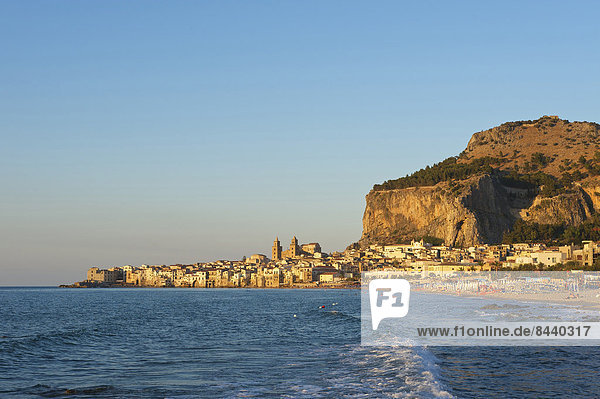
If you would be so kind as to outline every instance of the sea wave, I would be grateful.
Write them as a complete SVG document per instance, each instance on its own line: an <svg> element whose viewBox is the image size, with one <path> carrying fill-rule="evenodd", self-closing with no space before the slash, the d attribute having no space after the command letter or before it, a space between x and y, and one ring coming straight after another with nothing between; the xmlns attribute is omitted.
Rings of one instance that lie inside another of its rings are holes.
<svg viewBox="0 0 600 399"><path fill-rule="evenodd" d="M71 397L113 397L119 393L117 389L110 385L103 385L69 388L59 387L41 384L37 384L35 385L16 390L15 389L15 394L38 396L46 398Z"/></svg>
<svg viewBox="0 0 600 399"><path fill-rule="evenodd" d="M450 391L441 380L440 373L440 368L437 363L437 359L427 348L419 347L394 346L390 347L359 347L353 348L346 352L340 364L341 368L331 378L334 387L346 393L345 397L363 397L424 398L450 398L454 397ZM352 377L356 375L361 376L357 379Z"/></svg>

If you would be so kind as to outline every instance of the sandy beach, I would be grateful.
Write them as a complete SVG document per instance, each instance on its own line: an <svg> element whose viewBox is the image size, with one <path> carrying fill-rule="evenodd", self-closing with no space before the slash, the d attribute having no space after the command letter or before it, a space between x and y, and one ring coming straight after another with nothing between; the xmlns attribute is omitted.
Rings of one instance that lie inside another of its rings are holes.
<svg viewBox="0 0 600 399"><path fill-rule="evenodd" d="M580 307L583 309L589 309L600 310L600 290L587 290L578 292L575 298L568 296L574 295L567 291L527 293L507 292L482 292L478 293L472 292L441 291L421 289L420 292L434 293L451 295L465 297L471 297L495 299L512 300L531 302L539 302L575 306Z"/></svg>

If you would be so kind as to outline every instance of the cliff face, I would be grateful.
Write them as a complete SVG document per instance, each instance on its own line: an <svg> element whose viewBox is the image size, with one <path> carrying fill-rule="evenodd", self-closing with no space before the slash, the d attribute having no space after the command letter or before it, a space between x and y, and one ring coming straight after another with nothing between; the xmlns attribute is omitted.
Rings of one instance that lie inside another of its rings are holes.
<svg viewBox="0 0 600 399"><path fill-rule="evenodd" d="M476 174L463 180L445 180L434 185L393 189L373 189L366 197L366 206L363 218L363 232L359 243L363 246L371 244L392 244L420 237L429 236L443 239L447 245L465 246L501 242L503 235L519 219L542 224L558 224L579 225L593 216L600 208L600 179L585 175L581 180L570 184L568 190L541 195L543 186L539 186L534 189L517 188L513 185L507 186L502 173L530 167L528 163L530 152L541 161L537 171L555 176L556 182L566 170L573 174L596 168L592 163L585 164L577 159L582 156L588 159L598 155L598 125L585 122L570 122L551 117L544 117L537 121L513 122L473 135L464 153L457 159L457 163L465 163L491 154L503 158L495 171ZM528 142L532 140L541 142L532 149ZM547 145L549 137L558 144ZM544 154L547 158L540 158L539 153Z"/></svg>
<svg viewBox="0 0 600 399"><path fill-rule="evenodd" d="M564 223L568 225L578 225L592 217L596 210L590 197L583 189L577 188L576 193L563 194L550 198L544 198L536 197L531 207L525 209L520 212L520 216L524 220L541 224L557 224Z"/></svg>
<svg viewBox="0 0 600 399"><path fill-rule="evenodd" d="M372 191L366 196L367 204L363 219L363 234L360 244L382 243L389 244L414 237L429 236L441 238L449 245L471 245L489 240L497 241L501 239L503 232L510 227L515 219L508 192L492 176L482 176L470 180L461 194L457 196L446 192L443 185L383 191Z"/></svg>

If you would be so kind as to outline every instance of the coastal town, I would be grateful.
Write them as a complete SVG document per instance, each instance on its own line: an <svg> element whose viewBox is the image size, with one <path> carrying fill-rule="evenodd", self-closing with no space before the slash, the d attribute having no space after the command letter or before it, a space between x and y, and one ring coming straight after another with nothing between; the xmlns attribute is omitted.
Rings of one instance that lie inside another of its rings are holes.
<svg viewBox="0 0 600 399"><path fill-rule="evenodd" d="M591 270L595 268L600 257L600 243L585 240L581 246L571 245L552 247L541 244L513 244L473 246L468 248L455 248L443 245L432 245L423 240L413 241L409 244L387 245L372 245L363 249L352 246L342 252L325 253L319 243L300 244L294 236L288 248L284 250L278 238L274 240L271 250L271 258L263 254L254 254L237 261L225 260L204 263L163 265L117 266L107 268L93 267L88 270L85 280L67 287L169 287L214 288L348 288L360 286L360 273L377 270L397 270L421 273L447 273L467 271L517 270Z"/></svg>

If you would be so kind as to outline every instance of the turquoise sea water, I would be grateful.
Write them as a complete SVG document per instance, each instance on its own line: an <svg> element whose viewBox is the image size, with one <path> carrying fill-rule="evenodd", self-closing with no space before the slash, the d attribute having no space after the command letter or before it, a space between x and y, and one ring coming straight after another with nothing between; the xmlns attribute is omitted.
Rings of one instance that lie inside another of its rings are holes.
<svg viewBox="0 0 600 399"><path fill-rule="evenodd" d="M0 288L0 397L202 398L225 397L360 397L461 397L465 398L514 397L595 397L600 391L600 351L595 347L566 348L526 347L509 348L497 347L382 348L360 346L360 290L124 289Z"/></svg>

